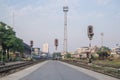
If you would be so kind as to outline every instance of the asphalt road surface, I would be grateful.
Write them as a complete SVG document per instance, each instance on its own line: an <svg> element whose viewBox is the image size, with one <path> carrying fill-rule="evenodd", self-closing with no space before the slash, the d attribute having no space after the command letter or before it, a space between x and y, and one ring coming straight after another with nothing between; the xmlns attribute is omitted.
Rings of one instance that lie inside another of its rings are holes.
<svg viewBox="0 0 120 80"><path fill-rule="evenodd" d="M29 75L19 80L98 80L93 77L89 76L88 75L76 70L77 69L74 69L63 64L57 61L49 61L49 62L38 69Z"/></svg>

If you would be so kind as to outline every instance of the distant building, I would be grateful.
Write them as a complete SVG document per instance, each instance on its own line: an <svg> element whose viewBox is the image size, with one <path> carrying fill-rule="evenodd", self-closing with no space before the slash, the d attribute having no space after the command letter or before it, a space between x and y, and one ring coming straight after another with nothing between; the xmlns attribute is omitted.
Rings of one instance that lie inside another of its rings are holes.
<svg viewBox="0 0 120 80"><path fill-rule="evenodd" d="M113 48L111 54L119 54L120 56L120 47L115 47L117 48Z"/></svg>
<svg viewBox="0 0 120 80"><path fill-rule="evenodd" d="M95 53L98 49L98 48L99 47L95 46L90 48L89 47L85 47L77 48L77 51L76 51L80 56L81 58L85 58L89 57L90 52L91 53Z"/></svg>
<svg viewBox="0 0 120 80"><path fill-rule="evenodd" d="M44 43L46 44L43 44L43 51L44 53L48 53L49 51L49 47L48 43Z"/></svg>
<svg viewBox="0 0 120 80"><path fill-rule="evenodd" d="M24 55L22 56L26 57L30 57L31 55L31 48L28 44L24 43L23 42L24 50Z"/></svg>
<svg viewBox="0 0 120 80"><path fill-rule="evenodd" d="M40 48L33 48L33 53L36 55L40 55Z"/></svg>
<svg viewBox="0 0 120 80"><path fill-rule="evenodd" d="M43 44L43 46L42 57L48 57L49 53L49 47L48 43L47 43Z"/></svg>
<svg viewBox="0 0 120 80"><path fill-rule="evenodd" d="M34 48L32 49L33 53L32 51L32 56L35 58L40 58L41 56L40 48Z"/></svg>
<svg viewBox="0 0 120 80"><path fill-rule="evenodd" d="M79 54L75 51L76 52L70 52L72 58L80 58Z"/></svg>
<svg viewBox="0 0 120 80"><path fill-rule="evenodd" d="M90 48L89 47L85 47L77 48L77 53L81 54L82 53L90 53L88 52L95 53L98 49L98 47L96 46L94 46Z"/></svg>
<svg viewBox="0 0 120 80"><path fill-rule="evenodd" d="M90 51L89 47L80 47L82 48L77 48L77 52L78 54L85 53L89 53Z"/></svg>

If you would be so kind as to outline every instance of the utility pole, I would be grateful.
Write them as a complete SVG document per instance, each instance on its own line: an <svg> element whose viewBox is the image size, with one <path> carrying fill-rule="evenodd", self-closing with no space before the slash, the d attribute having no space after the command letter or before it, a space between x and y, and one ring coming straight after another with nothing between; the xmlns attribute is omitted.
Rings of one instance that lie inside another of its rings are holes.
<svg viewBox="0 0 120 80"><path fill-rule="evenodd" d="M63 6L64 18L64 54L68 53L67 52L67 17L68 7L66 3L68 1L65 0L65 6Z"/></svg>

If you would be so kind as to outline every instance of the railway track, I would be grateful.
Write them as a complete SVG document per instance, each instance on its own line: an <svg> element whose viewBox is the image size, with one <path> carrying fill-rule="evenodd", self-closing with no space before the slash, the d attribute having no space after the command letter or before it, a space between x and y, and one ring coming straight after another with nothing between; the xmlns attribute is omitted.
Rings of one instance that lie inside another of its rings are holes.
<svg viewBox="0 0 120 80"><path fill-rule="evenodd" d="M61 61L74 65L85 68L91 70L101 73L107 75L120 79L120 70L119 69L115 69L110 67L105 67L92 64L89 64L85 62L74 60L61 60Z"/></svg>
<svg viewBox="0 0 120 80"><path fill-rule="evenodd" d="M41 60L37 61L28 61L16 64L7 65L1 66L0 67L0 77L2 77L13 73L21 70L27 68L40 62L44 61L45 60Z"/></svg>

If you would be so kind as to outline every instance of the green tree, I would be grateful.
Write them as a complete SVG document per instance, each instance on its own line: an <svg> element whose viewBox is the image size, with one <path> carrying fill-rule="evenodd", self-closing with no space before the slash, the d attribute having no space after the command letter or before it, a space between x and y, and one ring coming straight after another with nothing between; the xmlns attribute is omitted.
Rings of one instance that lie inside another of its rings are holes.
<svg viewBox="0 0 120 80"><path fill-rule="evenodd" d="M0 22L0 45L2 48L1 54L2 53L3 54L4 53L5 55L5 46L4 41L5 43L5 38L6 26L5 28L6 24L2 22Z"/></svg>
<svg viewBox="0 0 120 80"><path fill-rule="evenodd" d="M11 39L12 41L15 36L16 38L15 32L12 30L14 29L9 26L6 26L6 30L4 31L5 33L4 34L3 41L4 39L3 43L3 47L4 51L7 51L6 55L7 54L6 58L7 56L7 59L9 59L9 55L10 49L11 49L14 42L11 43Z"/></svg>
<svg viewBox="0 0 120 80"><path fill-rule="evenodd" d="M66 53L68 54L65 54L65 58L71 58L71 54L70 53Z"/></svg>
<svg viewBox="0 0 120 80"><path fill-rule="evenodd" d="M13 49L21 53L23 53L24 48L23 44L23 40L19 38L16 38L14 44L14 48Z"/></svg>
<svg viewBox="0 0 120 80"><path fill-rule="evenodd" d="M108 47L104 46L100 48L97 52L98 56L99 54L99 59L106 59L109 55L110 49Z"/></svg>
<svg viewBox="0 0 120 80"><path fill-rule="evenodd" d="M56 52L54 53L53 53L52 57L53 55L53 59L61 58L62 57L60 52Z"/></svg>
<svg viewBox="0 0 120 80"><path fill-rule="evenodd" d="M9 26L8 27L5 23L1 22L0 23L0 44L2 47L3 52L4 56L6 53L7 55L7 59L9 59L9 51L10 51L14 52L17 51L22 53L24 49L23 43L23 39L22 41L21 39L16 37L15 32L14 30L13 32L13 28ZM6 52L7 50L7 53Z"/></svg>

